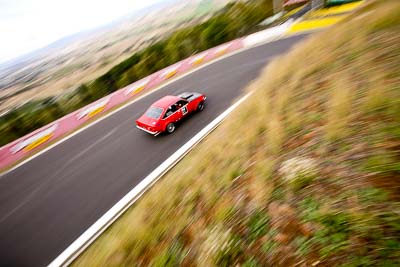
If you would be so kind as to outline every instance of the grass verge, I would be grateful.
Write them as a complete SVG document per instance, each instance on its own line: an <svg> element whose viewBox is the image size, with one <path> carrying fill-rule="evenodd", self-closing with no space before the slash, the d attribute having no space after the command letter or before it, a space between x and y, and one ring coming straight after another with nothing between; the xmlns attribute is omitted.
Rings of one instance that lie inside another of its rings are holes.
<svg viewBox="0 0 400 267"><path fill-rule="evenodd" d="M400 67L400 3L395 0L373 2L358 11L350 18L324 32L314 35L286 55L274 61L249 88L255 93L217 129L189 154L74 262L74 266L345 266L400 266Z"/></svg>

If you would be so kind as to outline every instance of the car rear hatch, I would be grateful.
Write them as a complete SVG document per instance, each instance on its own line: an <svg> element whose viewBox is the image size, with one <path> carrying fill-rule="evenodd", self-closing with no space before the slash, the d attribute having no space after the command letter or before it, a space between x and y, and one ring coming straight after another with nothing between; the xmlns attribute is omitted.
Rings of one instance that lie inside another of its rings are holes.
<svg viewBox="0 0 400 267"><path fill-rule="evenodd" d="M158 120L156 119L150 118L144 115L143 114L136 122L137 126L148 131L152 133L155 133L160 131L158 123L157 124Z"/></svg>

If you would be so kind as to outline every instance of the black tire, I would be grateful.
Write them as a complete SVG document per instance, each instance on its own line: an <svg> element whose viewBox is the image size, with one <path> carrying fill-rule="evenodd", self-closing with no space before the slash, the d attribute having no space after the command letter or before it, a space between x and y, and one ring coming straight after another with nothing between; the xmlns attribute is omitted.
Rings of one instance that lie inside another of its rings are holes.
<svg viewBox="0 0 400 267"><path fill-rule="evenodd" d="M197 111L200 112L204 110L204 108L205 102L203 101L199 103L197 107Z"/></svg>
<svg viewBox="0 0 400 267"><path fill-rule="evenodd" d="M167 133L171 134L175 131L176 127L174 123L169 123L166 127L166 129Z"/></svg>

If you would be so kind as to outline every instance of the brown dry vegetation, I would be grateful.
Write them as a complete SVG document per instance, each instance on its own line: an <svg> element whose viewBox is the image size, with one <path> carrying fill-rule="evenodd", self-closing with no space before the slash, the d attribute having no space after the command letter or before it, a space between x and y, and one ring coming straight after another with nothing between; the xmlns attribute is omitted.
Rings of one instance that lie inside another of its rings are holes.
<svg viewBox="0 0 400 267"><path fill-rule="evenodd" d="M273 62L248 89L254 91L253 95L242 105L214 132L173 169L104 234L75 262L75 266L346 266L400 266L400 260L400 46L400 2L394 0L372 2L345 22L311 37L289 53Z"/></svg>
<svg viewBox="0 0 400 267"><path fill-rule="evenodd" d="M164 39L179 29L192 26L207 20L215 12L231 1L229 0L216 0L208 1L208 5L202 1L192 0L168 6L162 10L155 10L144 16L127 19L116 24L111 29L99 30L89 34L63 48L59 48L24 66L23 75L17 69L10 75L16 79L21 76L40 70L40 75L28 81L13 82L14 86L9 86L5 89L0 90L0 104L0 113L6 110L14 108L28 101L38 100L49 97L69 94L81 84L90 82L107 72L111 68L129 57L134 53L144 49L156 41ZM180 14L175 16L170 14Z"/></svg>

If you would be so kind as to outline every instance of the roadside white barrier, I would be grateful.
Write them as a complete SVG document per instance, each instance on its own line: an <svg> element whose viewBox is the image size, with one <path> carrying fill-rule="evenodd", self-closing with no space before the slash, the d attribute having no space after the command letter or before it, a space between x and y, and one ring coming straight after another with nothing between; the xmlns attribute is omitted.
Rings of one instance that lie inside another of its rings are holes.
<svg viewBox="0 0 400 267"><path fill-rule="evenodd" d="M281 37L286 34L287 31L294 21L290 20L286 22L285 23L275 27L269 28L265 30L252 34L244 38L243 43L244 41L244 47L250 47L269 41L280 38Z"/></svg>
<svg viewBox="0 0 400 267"><path fill-rule="evenodd" d="M115 221L151 187L156 182L167 172L174 166L202 140L209 134L234 110L252 94L248 93L221 114L173 154L153 171L117 203L98 220L77 239L62 253L47 266L51 267L66 266L73 262L85 249Z"/></svg>

